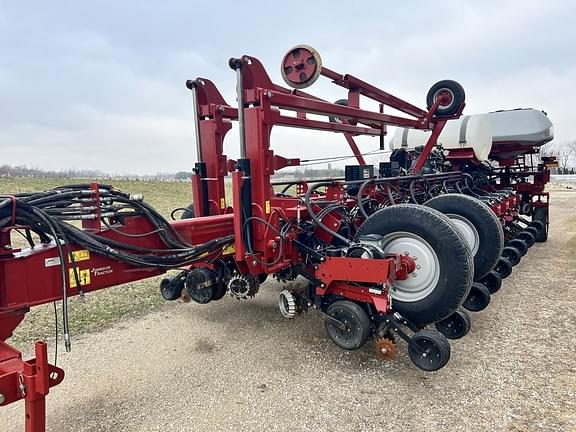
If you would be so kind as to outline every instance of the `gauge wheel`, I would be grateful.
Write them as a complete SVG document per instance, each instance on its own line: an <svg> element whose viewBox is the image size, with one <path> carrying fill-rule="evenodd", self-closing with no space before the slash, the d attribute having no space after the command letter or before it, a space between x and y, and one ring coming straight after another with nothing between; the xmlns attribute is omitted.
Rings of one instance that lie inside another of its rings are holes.
<svg viewBox="0 0 576 432"><path fill-rule="evenodd" d="M329 338L339 347L346 350L354 350L363 346L370 335L371 331L370 319L362 307L356 303L346 300L339 300L330 304L326 310L326 314L345 325L345 329L340 328L336 323L329 319L326 319L325 326Z"/></svg>

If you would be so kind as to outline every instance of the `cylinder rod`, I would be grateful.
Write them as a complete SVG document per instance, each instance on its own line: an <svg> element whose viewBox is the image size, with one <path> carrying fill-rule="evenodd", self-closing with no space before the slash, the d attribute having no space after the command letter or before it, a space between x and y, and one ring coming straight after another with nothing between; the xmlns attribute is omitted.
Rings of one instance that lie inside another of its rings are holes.
<svg viewBox="0 0 576 432"><path fill-rule="evenodd" d="M195 83L189 86L192 93L193 105L192 103L193 109L194 131L194 137L198 163L203 161L201 144L200 127L200 119L198 107L197 92L197 88Z"/></svg>
<svg viewBox="0 0 576 432"><path fill-rule="evenodd" d="M245 160L246 156L246 146L245 131L244 108L244 92L242 70L242 59L231 59L230 64L236 72L237 84L236 88L237 88L238 116L238 120L240 139L240 157Z"/></svg>

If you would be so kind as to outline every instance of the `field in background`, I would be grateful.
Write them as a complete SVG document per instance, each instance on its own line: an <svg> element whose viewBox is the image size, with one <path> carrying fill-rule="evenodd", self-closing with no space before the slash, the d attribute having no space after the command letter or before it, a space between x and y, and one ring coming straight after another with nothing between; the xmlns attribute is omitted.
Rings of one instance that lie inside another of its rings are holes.
<svg viewBox="0 0 576 432"><path fill-rule="evenodd" d="M74 296L70 302L70 318L72 335L85 332L96 331L108 327L122 318L129 316L135 316L158 308L165 304L159 293L159 277L118 286L114 288L87 294L84 301ZM137 181L114 180L101 183L110 183L122 191L143 194L145 200L153 206L169 220L171 210L177 207L186 207L191 201L191 187L190 182ZM54 309L52 304L33 308L28 314L23 324L19 326L10 342L19 348L27 349L31 340L40 339L52 341L54 337ZM11 178L0 178L0 194L5 194L35 191L41 191L68 184L89 182L93 180L63 179ZM61 304L57 303L57 309L60 315Z"/></svg>

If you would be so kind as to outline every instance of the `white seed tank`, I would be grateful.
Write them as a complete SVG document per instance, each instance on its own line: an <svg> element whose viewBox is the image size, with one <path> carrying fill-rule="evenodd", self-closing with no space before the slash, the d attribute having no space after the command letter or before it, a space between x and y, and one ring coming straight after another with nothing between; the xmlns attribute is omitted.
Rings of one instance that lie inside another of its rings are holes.
<svg viewBox="0 0 576 432"><path fill-rule="evenodd" d="M486 114L478 114L463 116L459 119L448 121L437 141L445 150L472 149L476 158L480 161L484 161L488 159L493 143L503 144L507 143L524 144L530 146L541 145L553 139L553 124L542 111L531 109L516 109L499 111ZM425 145L432 132L405 128L397 128L395 133L389 144L391 150L400 148L413 149L418 146Z"/></svg>

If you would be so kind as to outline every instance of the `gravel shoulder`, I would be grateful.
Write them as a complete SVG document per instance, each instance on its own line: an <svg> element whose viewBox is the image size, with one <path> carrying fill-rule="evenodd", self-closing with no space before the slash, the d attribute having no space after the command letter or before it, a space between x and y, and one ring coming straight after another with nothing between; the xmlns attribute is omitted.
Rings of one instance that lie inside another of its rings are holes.
<svg viewBox="0 0 576 432"><path fill-rule="evenodd" d="M282 319L275 306L280 284L268 281L254 300L243 302L227 299L207 305L171 303L143 317L125 319L110 329L76 337L73 353L60 356L60 365L68 372L65 380L48 395L48 430L53 431L333 431L445 430L453 431L576 431L576 369L575 360L576 293L573 282L576 276L576 190L552 190L552 228L548 242L534 246L503 285L487 310L474 315L469 336L452 344L452 360L443 370L428 374L413 367L402 344L397 360L386 364L374 359L370 344L356 352L342 352L325 337L321 318L312 312L288 323ZM0 432L22 431L23 404L17 404L0 409Z"/></svg>

